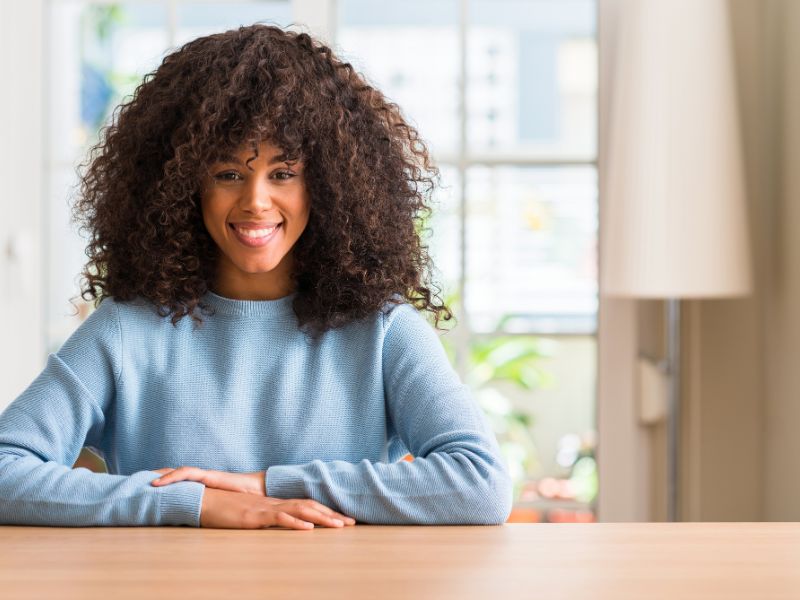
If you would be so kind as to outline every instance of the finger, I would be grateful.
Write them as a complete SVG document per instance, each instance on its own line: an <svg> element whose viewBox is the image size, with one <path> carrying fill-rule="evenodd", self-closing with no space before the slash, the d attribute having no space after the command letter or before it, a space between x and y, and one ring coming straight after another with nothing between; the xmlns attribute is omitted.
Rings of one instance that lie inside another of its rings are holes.
<svg viewBox="0 0 800 600"><path fill-rule="evenodd" d="M278 512L275 516L275 525L292 529L313 529L315 525L311 522L304 521L285 512Z"/></svg>
<svg viewBox="0 0 800 600"><path fill-rule="evenodd" d="M321 512L331 517L340 519L346 524L355 524L355 519L341 513L335 511L323 504L313 500L310 500L308 504L315 508Z"/></svg>
<svg viewBox="0 0 800 600"><path fill-rule="evenodd" d="M152 481L151 484L156 485L165 485L180 481L190 480L203 482L206 476L206 472L200 468L185 466L173 470L170 472Z"/></svg>
<svg viewBox="0 0 800 600"><path fill-rule="evenodd" d="M169 473L175 470L174 468L164 468L155 470L153 471L162 475Z"/></svg>
<svg viewBox="0 0 800 600"><path fill-rule="evenodd" d="M344 522L345 525L355 525L355 519L347 515L339 513L334 511L330 516L331 516Z"/></svg>
<svg viewBox="0 0 800 600"><path fill-rule="evenodd" d="M151 485L156 485L174 482L178 476L185 472L183 467L169 470L163 469L156 471L162 475L160 477L151 481Z"/></svg>
<svg viewBox="0 0 800 600"><path fill-rule="evenodd" d="M343 527L345 522L337 517L328 515L309 505L302 505L299 509L299 514L302 518L327 527Z"/></svg>
<svg viewBox="0 0 800 600"><path fill-rule="evenodd" d="M298 511L311 510L325 517L325 521L320 523L321 524L332 527L339 527L346 524L355 524L348 522L349 517L339 514L323 504L313 500L305 500L297 499L292 502ZM300 513L304 515L309 513Z"/></svg>

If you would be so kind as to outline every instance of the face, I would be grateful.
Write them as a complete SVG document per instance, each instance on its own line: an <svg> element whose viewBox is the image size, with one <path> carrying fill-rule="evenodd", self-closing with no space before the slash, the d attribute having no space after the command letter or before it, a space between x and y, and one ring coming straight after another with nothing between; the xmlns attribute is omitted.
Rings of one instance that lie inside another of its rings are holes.
<svg viewBox="0 0 800 600"><path fill-rule="evenodd" d="M291 292L292 249L308 223L310 202L304 179L304 165L300 162L289 163L279 148L265 142L259 145L256 153L253 147L245 147L211 166L200 198L204 223L220 252L215 287L217 292L228 297L247 299L270 299L284 296Z"/></svg>

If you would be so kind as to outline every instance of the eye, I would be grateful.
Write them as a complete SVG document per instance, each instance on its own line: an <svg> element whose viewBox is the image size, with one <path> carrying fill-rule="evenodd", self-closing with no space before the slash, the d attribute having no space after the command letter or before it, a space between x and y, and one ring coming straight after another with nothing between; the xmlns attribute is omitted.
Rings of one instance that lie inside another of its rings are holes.
<svg viewBox="0 0 800 600"><path fill-rule="evenodd" d="M296 176L292 171L279 171L274 174L275 178L279 180L285 181L290 179Z"/></svg>
<svg viewBox="0 0 800 600"><path fill-rule="evenodd" d="M227 171L215 175L214 178L215 180L227 182L241 180L242 178L238 172L234 171Z"/></svg>

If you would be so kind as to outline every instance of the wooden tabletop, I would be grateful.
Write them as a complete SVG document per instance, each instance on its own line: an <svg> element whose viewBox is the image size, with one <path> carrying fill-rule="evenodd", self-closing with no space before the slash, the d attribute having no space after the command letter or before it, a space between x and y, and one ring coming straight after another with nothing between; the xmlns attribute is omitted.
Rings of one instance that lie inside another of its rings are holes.
<svg viewBox="0 0 800 600"><path fill-rule="evenodd" d="M637 599L670 598L735 599L800 598L800 523L643 523L639 524L508 524L501 526L413 527L355 526L343 529L285 530L221 530L178 527L136 528L98 528L0 527L0 597L12 599L40 598L44 599L119 600L130 598L292 598L369 599L570 598Z"/></svg>

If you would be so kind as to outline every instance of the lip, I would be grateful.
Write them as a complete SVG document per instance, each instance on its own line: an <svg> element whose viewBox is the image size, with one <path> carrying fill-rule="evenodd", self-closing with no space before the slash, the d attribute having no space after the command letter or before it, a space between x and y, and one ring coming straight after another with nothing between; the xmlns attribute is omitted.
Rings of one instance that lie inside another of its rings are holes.
<svg viewBox="0 0 800 600"><path fill-rule="evenodd" d="M270 222L266 221L254 222L242 221L244 222L229 222L230 225L235 226L240 226L244 228L251 229L259 229L273 227L281 224L281 222Z"/></svg>
<svg viewBox="0 0 800 600"><path fill-rule="evenodd" d="M243 223L230 224L230 228L233 233L235 238L242 244L247 247L254 248L262 247L269 243L277 234L282 228L283 223L272 224L264 223L259 224L253 223ZM235 225L244 226L248 229L268 228L274 225L275 229L268 235L262 238L251 238L240 233Z"/></svg>

